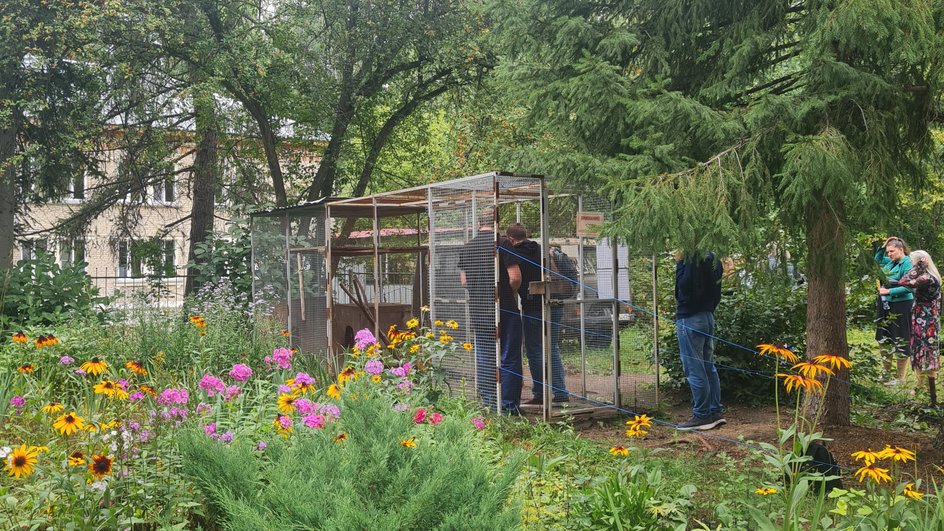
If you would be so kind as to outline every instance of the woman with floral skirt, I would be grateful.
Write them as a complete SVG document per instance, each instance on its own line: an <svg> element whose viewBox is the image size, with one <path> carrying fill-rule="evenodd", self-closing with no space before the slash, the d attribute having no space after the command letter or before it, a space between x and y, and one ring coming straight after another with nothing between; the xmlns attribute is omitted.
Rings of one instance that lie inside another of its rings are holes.
<svg viewBox="0 0 944 531"><path fill-rule="evenodd" d="M913 265L912 269L899 280L898 285L914 289L914 302L911 323L911 339L910 343L912 367L916 372L918 389L922 388L926 378L932 406L936 406L935 376L940 365L939 354L941 283L940 274L933 261L927 252L919 250L911 253L910 258Z"/></svg>

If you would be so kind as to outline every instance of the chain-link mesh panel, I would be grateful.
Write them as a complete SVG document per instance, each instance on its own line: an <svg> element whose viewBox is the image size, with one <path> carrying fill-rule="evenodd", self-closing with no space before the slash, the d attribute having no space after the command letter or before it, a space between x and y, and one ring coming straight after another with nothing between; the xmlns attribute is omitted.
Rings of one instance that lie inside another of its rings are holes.
<svg viewBox="0 0 944 531"><path fill-rule="evenodd" d="M294 216L289 218L288 259L288 283L291 287L291 320L292 344L304 353L317 353L323 356L328 350L326 316L326 306L325 219L322 211L321 216Z"/></svg>
<svg viewBox="0 0 944 531"><path fill-rule="evenodd" d="M253 217L251 223L252 269L252 312L258 326L265 328L271 326L273 321L284 330L289 330L289 317L288 290L286 266L286 242L283 215L275 217Z"/></svg>

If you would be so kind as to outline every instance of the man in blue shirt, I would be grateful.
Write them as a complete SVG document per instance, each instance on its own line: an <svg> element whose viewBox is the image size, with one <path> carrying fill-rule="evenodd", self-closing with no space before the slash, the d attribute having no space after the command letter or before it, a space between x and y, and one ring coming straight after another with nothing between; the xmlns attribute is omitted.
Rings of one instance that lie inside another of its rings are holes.
<svg viewBox="0 0 944 531"><path fill-rule="evenodd" d="M713 359L714 318L713 313L720 301L722 269L721 262L709 251L705 256L684 259L677 253L675 295L677 303L676 328L683 368L691 390L693 402L693 416L688 420L679 424L677 428L684 431L695 430L709 430L727 423L722 416L723 407L721 403L719 378Z"/></svg>

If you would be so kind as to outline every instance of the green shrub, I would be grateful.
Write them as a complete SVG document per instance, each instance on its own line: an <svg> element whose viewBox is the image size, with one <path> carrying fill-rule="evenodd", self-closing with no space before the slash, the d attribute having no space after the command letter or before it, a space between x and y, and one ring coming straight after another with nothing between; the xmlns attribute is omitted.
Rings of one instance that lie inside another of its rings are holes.
<svg viewBox="0 0 944 531"><path fill-rule="evenodd" d="M12 269L5 271L0 270L0 301L2 308L0 315L0 332L10 331L13 326L28 327L49 326L65 322L79 315L88 316L96 313L96 306L106 302L107 298L101 297L84 270L86 264L79 263L63 268L58 265L52 255L40 252L35 260L22 260Z"/></svg>
<svg viewBox="0 0 944 531"><path fill-rule="evenodd" d="M684 527L688 519L687 515L693 506L692 499L696 487L687 484L674 496L667 494L661 472L657 469L648 471L641 465L634 465L619 469L616 473L604 478L582 496L580 502L576 504L573 516L575 522L583 529L598 529L602 530L621 529L674 529L680 526Z"/></svg>
<svg viewBox="0 0 944 531"><path fill-rule="evenodd" d="M715 312L715 335L723 340L714 340L714 360L717 366L724 395L738 399L772 401L772 360L740 347L754 349L757 344L770 343L785 344L800 356L805 352L806 286L795 287L781 278L756 276L752 286L742 284L724 292L719 306ZM660 360L667 374L678 384L686 384L674 327L668 327L663 336L664 353Z"/></svg>
<svg viewBox="0 0 944 531"><path fill-rule="evenodd" d="M229 529L513 529L518 523L518 508L507 501L518 467L516 458L500 470L494 470L476 454L477 438L468 418L447 417L440 425L414 424L410 415L394 411L387 400L359 396L345 400L342 417L322 430L312 431L301 425L287 442L272 443L262 454L254 450L255 441L239 441L228 447L195 431L180 439L180 448L192 476L208 496L210 508ZM415 436L416 448L408 448L400 442ZM350 435L342 442L334 442L340 431Z"/></svg>

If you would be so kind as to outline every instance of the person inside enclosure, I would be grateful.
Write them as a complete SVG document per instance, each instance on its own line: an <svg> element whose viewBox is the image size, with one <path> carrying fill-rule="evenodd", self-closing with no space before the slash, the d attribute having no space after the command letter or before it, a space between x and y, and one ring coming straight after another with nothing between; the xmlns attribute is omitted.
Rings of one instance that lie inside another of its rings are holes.
<svg viewBox="0 0 944 531"><path fill-rule="evenodd" d="M886 376L891 370L892 358L897 357L897 377L889 380L887 385L895 385L904 381L908 360L910 356L911 317L914 296L911 288L901 285L891 285L890 282L898 282L912 267L905 243L901 238L890 236L877 249L874 256L875 261L880 265L885 278L878 287L876 340L880 343L885 364Z"/></svg>
<svg viewBox="0 0 944 531"><path fill-rule="evenodd" d="M522 284L521 260L514 250L512 242L505 236L499 245L499 329L501 352L501 399L503 412L514 414L520 413L520 402L523 379L522 374L523 370L521 352L522 334L522 317L518 302L518 292Z"/></svg>
<svg viewBox="0 0 944 531"><path fill-rule="evenodd" d="M931 406L936 406L935 376L939 366L939 337L940 329L939 318L941 295L941 279L940 274L929 254L921 249L911 253L909 257L913 265L912 269L897 282L898 285L914 289L914 301L911 324L911 339L910 343L912 367L917 376L917 390L922 389L926 378Z"/></svg>
<svg viewBox="0 0 944 531"><path fill-rule="evenodd" d="M702 257L691 257L684 259L681 252L675 254L676 270L675 296L677 301L676 328L682 365L691 390L693 402L693 416L676 427L680 430L710 430L727 422L722 416L723 408L721 402L719 375L713 361L714 323L713 313L720 301L723 268L721 263L710 251Z"/></svg>
<svg viewBox="0 0 944 531"><path fill-rule="evenodd" d="M496 242L493 224L494 217L490 209L479 215L477 234L461 249L457 266L459 270L459 278L461 286L466 289L471 325L473 333L476 370L477 391L480 399L485 407L493 410L496 406L496 376L495 345L496 337L494 296L495 292L494 265Z"/></svg>
<svg viewBox="0 0 944 531"><path fill-rule="evenodd" d="M525 227L518 222L507 227L506 235L513 247L513 251L520 262L521 282L518 292L521 306L524 345L532 381L533 398L525 404L532 405L540 405L544 403L543 375L544 359L543 338L544 334L543 307L543 296L530 294L530 282L540 282L543 278L541 266L541 246L536 242L529 239ZM560 403L568 400L563 379L563 369L558 350L556 361L552 356L552 388L554 394L553 401Z"/></svg>

